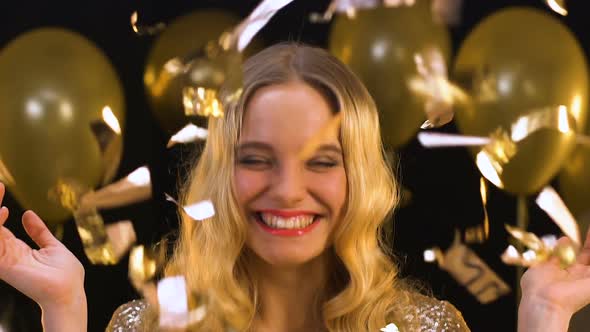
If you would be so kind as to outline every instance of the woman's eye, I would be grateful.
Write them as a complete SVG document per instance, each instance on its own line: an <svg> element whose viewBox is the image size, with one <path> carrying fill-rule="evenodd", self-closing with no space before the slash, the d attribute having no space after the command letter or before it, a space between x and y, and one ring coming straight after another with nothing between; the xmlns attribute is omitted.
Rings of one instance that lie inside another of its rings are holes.
<svg viewBox="0 0 590 332"><path fill-rule="evenodd" d="M246 166L252 166L259 167L269 165L272 163L267 159L262 158L258 157L244 157L238 159L239 164Z"/></svg>
<svg viewBox="0 0 590 332"><path fill-rule="evenodd" d="M316 168L331 168L337 166L338 164L337 162L330 160L312 160L308 162L308 166Z"/></svg>

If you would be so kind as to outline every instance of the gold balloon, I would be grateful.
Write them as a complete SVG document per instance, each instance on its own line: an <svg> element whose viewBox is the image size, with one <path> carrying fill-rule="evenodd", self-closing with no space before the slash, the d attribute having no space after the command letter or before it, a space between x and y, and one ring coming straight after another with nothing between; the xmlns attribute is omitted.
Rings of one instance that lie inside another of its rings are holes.
<svg viewBox="0 0 590 332"><path fill-rule="evenodd" d="M409 85L411 80L419 75L416 57L428 53L436 52L448 65L450 50L450 38L446 27L433 21L430 6L430 0L418 0L413 6L396 8L379 8L368 10L359 10L355 18L349 18L345 15L339 15L335 20L330 36L329 48L332 53L351 68L361 79L375 100L379 111L383 139L385 144L392 147L398 147L410 139L418 130L426 118L425 109L429 100L427 96L411 91Z"/></svg>
<svg viewBox="0 0 590 332"><path fill-rule="evenodd" d="M233 43L231 33L225 33L217 40L209 41L201 53L188 61L185 65L186 84L182 91L184 112L186 116L217 117L223 117L224 113L223 105L237 100L241 95L243 86L242 67L242 56ZM222 88L228 90L226 95L220 94Z"/></svg>
<svg viewBox="0 0 590 332"><path fill-rule="evenodd" d="M584 53L572 33L556 19L537 10L517 7L503 10L487 18L471 32L460 48L453 70L453 77L472 97L456 107L456 117L459 128L465 135L492 136L493 142L482 150L475 151L480 170L491 182L508 191L518 194L529 194L542 188L557 172L569 154L575 143L575 131L585 127L588 98L588 74ZM494 166L494 171L484 168L485 164Z"/></svg>
<svg viewBox="0 0 590 332"><path fill-rule="evenodd" d="M185 108L184 104L192 102L199 96L196 91L189 91L184 88L191 87L193 81L201 81L205 75L207 81L212 84L217 83L219 75L227 65L233 66L237 54L233 53L213 61L207 62L206 66L199 62L206 61L205 57L198 55L207 51L207 44L218 40L223 33L233 28L240 22L239 18L227 12L218 10L202 10L181 17L172 22L159 36L149 54L144 75L144 83L151 108L161 126L167 133L172 134L177 132L189 122L189 118L197 121L197 125L205 128L206 118L197 118L185 113ZM246 50L247 55L251 50L259 48L258 42L254 41ZM191 61L187 74L179 73L184 70L185 61ZM240 71L242 66L236 66Z"/></svg>
<svg viewBox="0 0 590 332"><path fill-rule="evenodd" d="M57 28L42 28L23 34L8 44L0 53L0 136L0 155L6 170L12 179L8 184L10 190L24 207L33 209L39 213L48 224L55 225L65 220L72 213L50 197L60 182L67 181L86 188L92 188L111 179L121 158L124 111L124 99L120 82L115 71L106 57L95 45L77 33Z"/></svg>
<svg viewBox="0 0 590 332"><path fill-rule="evenodd" d="M584 236L587 233L590 223L590 146L584 145L578 145L564 165L558 179L560 192L563 199L568 208L575 217L579 224L581 232Z"/></svg>

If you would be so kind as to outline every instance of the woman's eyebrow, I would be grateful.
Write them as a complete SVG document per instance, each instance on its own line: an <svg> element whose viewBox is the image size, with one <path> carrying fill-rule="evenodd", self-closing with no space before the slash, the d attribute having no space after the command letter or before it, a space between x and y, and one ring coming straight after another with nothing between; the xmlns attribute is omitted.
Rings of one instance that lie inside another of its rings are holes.
<svg viewBox="0 0 590 332"><path fill-rule="evenodd" d="M253 149L264 150L271 152L273 151L273 150L272 146L266 143L258 141L245 141L247 142L240 143L237 148L237 152L238 151L249 149Z"/></svg>
<svg viewBox="0 0 590 332"><path fill-rule="evenodd" d="M329 151L334 152L340 154L342 154L342 150L340 146L336 144L329 143L327 144L321 144L316 150L316 152L321 152L325 151L327 152Z"/></svg>

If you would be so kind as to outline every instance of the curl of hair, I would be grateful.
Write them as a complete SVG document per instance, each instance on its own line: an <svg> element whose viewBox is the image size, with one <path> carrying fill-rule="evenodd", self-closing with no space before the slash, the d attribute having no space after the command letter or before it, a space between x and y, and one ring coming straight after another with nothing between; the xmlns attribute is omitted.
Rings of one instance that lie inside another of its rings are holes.
<svg viewBox="0 0 590 332"><path fill-rule="evenodd" d="M233 183L235 150L240 133L242 118L249 100L258 89L265 86L299 80L317 89L333 106L335 112L342 112L340 136L348 184L348 190L344 216L333 235L333 274L328 281L317 308L328 331L377 331L392 321L401 327L409 307L408 286L398 278L398 268L386 253L380 235L382 224L387 221L398 200L397 186L391 169L385 159L376 107L368 92L356 76L342 63L322 49L290 43L273 45L244 62L244 88L241 98L233 104L225 105L225 117L209 121L209 136L199 160L182 189L181 204L187 204L210 198L214 203L217 213L211 219L195 222L181 212L181 227L179 239L166 271L168 275L185 275L188 289L193 293L206 294L208 299L208 315L194 330L221 331L227 324L239 331L250 331L258 303L256 274L249 270L248 262L252 254L245 246L248 223L237 201Z"/></svg>

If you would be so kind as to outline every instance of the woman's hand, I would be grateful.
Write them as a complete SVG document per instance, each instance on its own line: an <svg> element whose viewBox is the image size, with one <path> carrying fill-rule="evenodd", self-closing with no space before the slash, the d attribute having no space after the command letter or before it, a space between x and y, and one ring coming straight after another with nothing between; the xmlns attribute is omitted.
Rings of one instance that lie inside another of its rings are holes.
<svg viewBox="0 0 590 332"><path fill-rule="evenodd" d="M24 212L22 219L23 225L27 233L40 249L33 249L24 242L14 236L4 225L8 217L9 211L3 206L0 210L0 278L39 304L43 311L43 322L46 330L65 331L69 330L82 331L86 330L86 299L84 289L84 271L83 267L76 257L59 241L54 237L39 217L31 211ZM5 192L4 184L0 183L0 205Z"/></svg>
<svg viewBox="0 0 590 332"><path fill-rule="evenodd" d="M567 331L570 319L573 314L590 303L590 231L589 231L583 248L579 255L575 264L565 269L561 267L555 258L544 263L530 268L523 276L521 280L522 296L518 314L519 318L518 332L545 331ZM559 242L568 242L568 238L561 238Z"/></svg>

